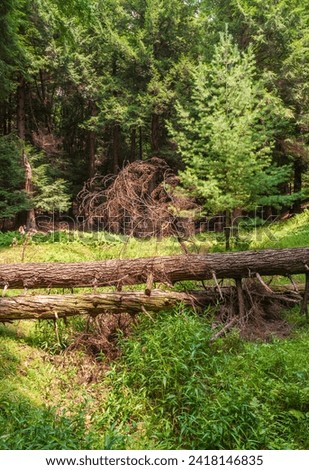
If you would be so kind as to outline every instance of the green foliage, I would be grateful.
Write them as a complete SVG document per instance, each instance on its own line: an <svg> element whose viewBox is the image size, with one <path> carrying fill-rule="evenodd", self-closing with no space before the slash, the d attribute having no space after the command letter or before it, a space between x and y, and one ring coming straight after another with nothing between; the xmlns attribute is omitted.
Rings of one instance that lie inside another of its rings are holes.
<svg viewBox="0 0 309 470"><path fill-rule="evenodd" d="M68 188L68 183L62 178L57 177L59 172L60 171L53 167L52 163L46 163L44 160L44 155L40 154L37 154L32 157L31 161L33 165L33 175L34 195L32 203L36 209L47 212L59 211L66 212L69 208L71 204Z"/></svg>
<svg viewBox="0 0 309 470"><path fill-rule="evenodd" d="M213 335L212 319L216 312L210 310L200 315L180 306L177 311L149 316L141 315L129 339L121 338L121 357L107 369L103 359L103 370L79 352L63 352L63 348L70 344L76 332L84 331L84 319L71 319L67 326L59 320L57 333L53 322L18 322L14 325L0 326L0 449L7 449L205 449L308 449L309 398L307 354L309 344L308 325L304 317L299 317L299 307L285 314L285 318L293 323L294 329L291 338L280 340L275 338L267 343L243 341L235 330L211 344L208 339ZM119 257L160 255L175 253L180 249L174 239L142 241L131 239L108 238L108 234L102 234L101 245L91 243L91 234L84 234L86 243L59 233L45 236L41 235L27 247L26 254L31 261L78 261ZM274 224L268 228L276 238L256 238L254 247L272 247L286 239L291 246L308 244L308 213L304 212L286 222ZM205 242L207 250L219 249L221 240L210 239L209 234L201 234L196 241L196 249L202 249ZM2 262L18 262L22 246L1 249ZM16 233L0 234L0 244L7 245ZM194 288L194 282L179 287ZM94 382L88 380L93 371L96 378ZM54 235L57 241L52 243L50 237Z"/></svg>
<svg viewBox="0 0 309 470"><path fill-rule="evenodd" d="M255 60L251 48L241 53L229 34L222 34L210 65L200 64L198 71L194 75L194 85L191 108L187 109L178 103L177 108L179 118L177 127L171 130L180 152L187 166L185 171L181 173L184 184L194 193L204 198L206 208L213 213L226 210L231 211L237 207L248 208L260 203L262 197L267 197L267 202L271 203L272 196L276 195L276 201L280 202L279 184L286 180L290 172L288 167L275 167L270 164L274 143L275 120L282 120L283 109L279 100L268 92L262 80L256 78Z"/></svg>
<svg viewBox="0 0 309 470"><path fill-rule="evenodd" d="M133 337L123 343L124 354L120 363L112 369L109 379L113 387L109 395L107 405L109 413L100 419L102 427L114 422L116 436L127 435L126 448L138 448L141 443L147 448L237 449L264 449L307 448L308 437L305 431L309 418L309 390L306 384L308 373L306 355L308 336L300 336L296 339L263 344L245 343L234 332L210 346L209 341L212 331L209 321L190 312L181 310L173 315L162 313L150 322L146 317L142 319Z"/></svg>
<svg viewBox="0 0 309 470"><path fill-rule="evenodd" d="M25 193L21 189L23 185L24 173L21 164L21 152L17 140L10 136L11 137L1 137L0 140L0 218L10 218L28 206Z"/></svg>
<svg viewBox="0 0 309 470"><path fill-rule="evenodd" d="M48 352L50 354L58 354L65 350L72 342L76 333L84 331L85 327L85 319L81 317L76 317L66 322L59 320L56 325L54 321L38 321L35 325L34 331L30 333L28 340L30 344Z"/></svg>
<svg viewBox="0 0 309 470"><path fill-rule="evenodd" d="M9 232L3 232L5 233L0 232L0 247L10 247L16 240L16 242L20 242L21 240L21 236L19 232L11 231L7 231Z"/></svg>
<svg viewBox="0 0 309 470"><path fill-rule="evenodd" d="M299 247L301 246L306 247L309 243L309 211L307 210L300 214L299 214L286 221L277 222L265 224L261 227L258 227L253 233L250 246L251 249L272 248L280 248Z"/></svg>
<svg viewBox="0 0 309 470"><path fill-rule="evenodd" d="M38 450L46 449L51 450L78 449L87 447L88 444L85 426L85 417L82 408L76 410L74 415L70 417L63 415L57 415L57 410L53 408L32 406L32 404L23 398L12 400L2 396L0 410L0 450Z"/></svg>
<svg viewBox="0 0 309 470"><path fill-rule="evenodd" d="M50 364L43 365L42 358L35 349L29 347L13 328L0 327L0 376L1 380L0 387L0 450L25 449L76 449L87 446L87 435L85 428L84 406L76 406L70 415L66 415L65 411L60 412L56 408L45 403L48 398L48 390L55 373ZM58 372L58 380L61 376Z"/></svg>

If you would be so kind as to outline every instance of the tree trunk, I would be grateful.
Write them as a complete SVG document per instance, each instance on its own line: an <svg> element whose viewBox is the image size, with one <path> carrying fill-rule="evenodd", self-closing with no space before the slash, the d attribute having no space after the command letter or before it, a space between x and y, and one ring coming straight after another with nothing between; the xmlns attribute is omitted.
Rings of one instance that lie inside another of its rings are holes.
<svg viewBox="0 0 309 470"><path fill-rule="evenodd" d="M131 131L131 141L130 158L130 162L132 162L136 161L136 128L132 128Z"/></svg>
<svg viewBox="0 0 309 470"><path fill-rule="evenodd" d="M302 170L303 172L302 164L300 160L301 159L296 159L294 163L294 183L293 192L296 193L300 192L302 189ZM293 212L296 213L300 213L301 211L301 197L294 202L293 207Z"/></svg>
<svg viewBox="0 0 309 470"><path fill-rule="evenodd" d="M80 263L34 263L4 264L0 265L0 286L12 288L71 287L107 286L119 286L145 283L152 272L154 282L160 282L172 284L178 281L212 279L215 274L218 279L229 278L248 278L257 273L261 275L283 275L305 273L309 264L309 247L300 248L222 253L217 253L202 255L171 256L146 258L101 261Z"/></svg>
<svg viewBox="0 0 309 470"><path fill-rule="evenodd" d="M55 319L78 315L89 315L94 316L106 313L121 313L126 312L132 314L155 312L163 310L169 311L181 303L200 310L210 305L217 305L221 301L225 307L230 303L234 304L235 295L240 299L238 303L239 311L234 312L242 324L245 320L246 307L245 303L246 291L242 289L240 280L238 289L232 286L220 287L220 297L217 287L208 287L202 291L176 292L158 290L132 291L120 291L97 294L35 295L26 295L11 297L0 297L0 322L19 320L44 319ZM265 305L269 305L269 300L285 307L300 304L302 299L300 295L290 291L283 290L279 293L275 292L255 293L253 289L250 294L250 305L257 300L260 306L262 297Z"/></svg>
<svg viewBox="0 0 309 470"><path fill-rule="evenodd" d="M96 148L96 134L94 131L90 130L88 134L88 139L89 167L89 178L93 178L95 174L96 170L95 162Z"/></svg>
<svg viewBox="0 0 309 470"><path fill-rule="evenodd" d="M22 76L17 90L17 127L18 135L22 143L22 153L21 157L22 162L25 172L25 191L30 200L33 192L32 175L32 169L25 150L26 119L25 108L26 86L25 80ZM26 213L26 223L27 229L36 229L35 214L34 209L29 209Z"/></svg>
<svg viewBox="0 0 309 470"><path fill-rule="evenodd" d="M115 123L113 126L112 132L113 156L113 173L116 174L119 172L120 148L120 128L119 124Z"/></svg>
<svg viewBox="0 0 309 470"><path fill-rule="evenodd" d="M8 134L8 128L7 121L8 123L7 114L7 110L8 108L7 103L8 102L4 101L0 104L0 121L1 135L5 136L6 135Z"/></svg>
<svg viewBox="0 0 309 470"><path fill-rule="evenodd" d="M159 115L155 113L152 114L151 127L151 149L153 154L157 154L159 152L160 144L160 130Z"/></svg>
<svg viewBox="0 0 309 470"><path fill-rule="evenodd" d="M25 96L26 92L25 89L26 85L25 81L23 77L21 77L19 83L19 85L17 89L17 129L19 138L23 141L25 141L25 118L26 120L25 113Z"/></svg>
<svg viewBox="0 0 309 470"><path fill-rule="evenodd" d="M158 290L153 290L150 296L142 292L118 292L98 294L58 295L47 295L4 297L0 298L0 322L15 320L42 319L51 319L60 318L77 315L88 314L94 316L108 312L120 313L124 312L133 313L139 313L144 310L153 312L163 310L169 310L179 303L183 303L193 306L204 306L208 304L214 304L217 300L217 294L215 290L207 292L193 292L189 294L184 293L166 292Z"/></svg>
<svg viewBox="0 0 309 470"><path fill-rule="evenodd" d="M224 235L225 233L225 250L228 251L230 250L230 246L231 228L231 213L230 211L226 211L225 220Z"/></svg>
<svg viewBox="0 0 309 470"><path fill-rule="evenodd" d="M142 128L140 125L139 130L139 160L142 160L143 158L143 135Z"/></svg>
<svg viewBox="0 0 309 470"><path fill-rule="evenodd" d="M89 174L89 178L91 178L95 175L96 171L95 158L96 154L97 136L96 132L92 129L88 131L88 148ZM90 113L91 117L95 117L97 115L97 111L95 103L90 102L89 107L90 109Z"/></svg>

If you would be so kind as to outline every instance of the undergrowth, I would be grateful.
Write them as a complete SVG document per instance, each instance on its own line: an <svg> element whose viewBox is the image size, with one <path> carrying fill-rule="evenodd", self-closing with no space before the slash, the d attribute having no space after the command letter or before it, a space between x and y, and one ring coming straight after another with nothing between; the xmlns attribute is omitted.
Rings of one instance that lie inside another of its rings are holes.
<svg viewBox="0 0 309 470"><path fill-rule="evenodd" d="M134 448L184 449L308 449L309 399L307 353L309 344L308 327L290 340L275 339L270 343L248 343L240 339L235 331L212 344L208 341L212 333L210 321L189 311L180 311L173 314L162 313L152 320L143 316L134 336L123 342L123 356L120 362L113 367L107 378L112 386L106 405L108 413L97 420L103 427L113 423L113 436L117 447L117 437L121 447Z"/></svg>
<svg viewBox="0 0 309 470"><path fill-rule="evenodd" d="M234 329L225 337L210 343L214 311L210 310L200 317L188 309L178 308L174 312L146 315L141 315L130 336L125 338L118 334L121 356L112 363L106 363L104 356L90 357L82 350L66 351L76 334L85 329L86 320L78 318L69 320L67 325L60 321L56 332L54 322L16 322L12 325L0 326L0 449L249 449L307 449L309 445L308 435L309 413L309 370L307 357L309 342L308 324L297 308L286 313L286 319L293 323L292 335L287 339L270 338L267 342L245 342ZM129 257L181 254L181 247L174 238L159 240L151 239L142 241L104 234L94 237L90 234L38 234L31 239L24 249L24 241L16 232L0 234L0 254L2 263L20 262L23 248L26 262L57 261L67 262ZM308 211L287 221L250 231L243 227L232 249L273 248L308 245L309 224ZM224 240L221 235L202 234L185 242L189 251L199 253L223 250Z"/></svg>

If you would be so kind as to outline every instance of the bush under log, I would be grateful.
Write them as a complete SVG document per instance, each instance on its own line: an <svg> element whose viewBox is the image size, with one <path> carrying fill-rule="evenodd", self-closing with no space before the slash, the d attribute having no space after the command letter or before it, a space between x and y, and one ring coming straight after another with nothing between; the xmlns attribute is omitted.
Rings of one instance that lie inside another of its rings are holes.
<svg viewBox="0 0 309 470"><path fill-rule="evenodd" d="M178 281L191 280L224 279L238 279L266 275L276 275L289 276L293 274L300 274L309 272L309 247L302 248L237 252L229 253L217 253L202 255L189 255L113 260L77 263L32 263L4 264L0 265L0 287L5 288L14 288L85 287L114 286L120 288L125 285L144 284L151 278L151 282L160 282L171 285Z"/></svg>

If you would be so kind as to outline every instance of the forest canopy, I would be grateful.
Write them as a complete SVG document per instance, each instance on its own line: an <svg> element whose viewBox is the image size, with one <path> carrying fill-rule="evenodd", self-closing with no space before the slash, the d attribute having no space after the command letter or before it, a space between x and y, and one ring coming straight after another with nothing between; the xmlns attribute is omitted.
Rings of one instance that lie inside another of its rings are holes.
<svg viewBox="0 0 309 470"><path fill-rule="evenodd" d="M15 223L35 224L35 211L69 210L86 181L98 175L117 174L126 164L155 157L162 158L176 172L180 172L181 182L190 194L198 196L208 212L248 209L260 203L275 208L286 207L298 213L308 194L308 86L309 38L307 1L301 0L281 0L266 3L261 0L146 0L2 0L0 10L0 144L1 174L0 203L2 220L14 217Z"/></svg>

